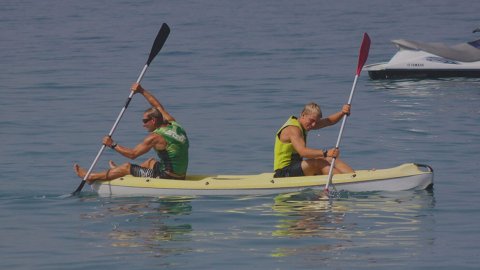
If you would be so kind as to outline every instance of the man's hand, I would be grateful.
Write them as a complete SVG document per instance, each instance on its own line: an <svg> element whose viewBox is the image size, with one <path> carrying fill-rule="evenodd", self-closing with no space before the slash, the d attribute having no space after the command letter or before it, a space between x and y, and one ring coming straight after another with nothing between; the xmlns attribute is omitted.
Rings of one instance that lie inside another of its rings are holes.
<svg viewBox="0 0 480 270"><path fill-rule="evenodd" d="M138 83L134 83L133 85L132 83L131 90L132 91L136 94L137 93L143 93L144 90L142 86Z"/></svg>
<svg viewBox="0 0 480 270"><path fill-rule="evenodd" d="M342 109L342 113L345 115L349 116L351 112L350 109L351 111L351 105L347 104L346 104L344 105L343 105Z"/></svg>
<svg viewBox="0 0 480 270"><path fill-rule="evenodd" d="M102 142L104 145L111 148L114 143L113 139L109 136L107 135L103 138Z"/></svg>
<svg viewBox="0 0 480 270"><path fill-rule="evenodd" d="M327 156L326 154L327 157L338 158L340 154L340 152L338 148L331 148L333 149L329 149L327 152Z"/></svg>

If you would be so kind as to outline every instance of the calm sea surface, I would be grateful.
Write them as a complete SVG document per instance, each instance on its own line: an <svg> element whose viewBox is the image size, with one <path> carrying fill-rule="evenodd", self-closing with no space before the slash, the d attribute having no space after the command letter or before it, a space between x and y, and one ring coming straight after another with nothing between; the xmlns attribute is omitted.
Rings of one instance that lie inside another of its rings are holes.
<svg viewBox="0 0 480 270"><path fill-rule="evenodd" d="M248 174L272 171L274 131L292 114L298 114L304 104L311 101L320 103L325 115L335 112L347 101L355 71L362 34L368 32L372 40L368 64L387 60L397 51L389 40L399 38L454 44L479 38L470 32L479 25L479 1L152 1L62 1L4 0L0 7L0 198L0 269L189 269L477 269L480 262L479 157L480 79L370 81L365 71L360 78L342 142L342 157L356 169L385 168L408 162L427 163L435 169L434 191L346 194L330 202L319 199L314 191L263 197L100 198L86 186L81 196L64 198L81 183L71 168L75 161L88 168L100 146L101 139L110 129L145 62L155 35L163 22L169 23L172 31L164 47L147 71L142 84L153 92L188 131L191 143L190 173ZM141 113L149 104L135 96L113 137L122 145L135 146L145 134L140 121ZM308 144L313 147L334 146L340 125L310 133ZM96 168L105 169L109 158L121 164L126 159L106 149Z"/></svg>

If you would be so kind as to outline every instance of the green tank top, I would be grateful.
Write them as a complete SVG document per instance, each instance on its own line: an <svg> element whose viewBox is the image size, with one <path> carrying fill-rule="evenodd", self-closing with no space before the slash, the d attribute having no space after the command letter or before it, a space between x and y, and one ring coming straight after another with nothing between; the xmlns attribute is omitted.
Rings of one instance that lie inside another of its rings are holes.
<svg viewBox="0 0 480 270"><path fill-rule="evenodd" d="M275 137L274 156L274 170L281 169L289 165L294 161L301 161L302 157L297 153L291 143L285 143L280 140L279 137L280 134L283 129L288 126L294 126L299 127L302 131L305 142L306 140L307 134L296 117L292 115L281 128L277 132Z"/></svg>
<svg viewBox="0 0 480 270"><path fill-rule="evenodd" d="M163 170L170 171L180 176L185 176L187 171L188 165L188 155L189 141L185 131L176 121L170 122L167 126L159 128L153 131L153 132L162 136L166 140L167 144L167 148L162 151L156 151L158 156L160 160L161 169Z"/></svg>

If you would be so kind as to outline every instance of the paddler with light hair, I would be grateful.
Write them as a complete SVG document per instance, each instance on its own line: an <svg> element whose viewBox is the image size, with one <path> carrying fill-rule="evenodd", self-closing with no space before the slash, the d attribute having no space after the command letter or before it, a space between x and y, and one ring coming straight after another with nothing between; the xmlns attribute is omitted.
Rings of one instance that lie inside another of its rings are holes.
<svg viewBox="0 0 480 270"><path fill-rule="evenodd" d="M322 112L320 106L313 102L306 104L299 118L291 116L287 121L277 132L275 137L274 158L274 169L275 173L274 177L283 177L306 176L328 174L333 156L336 158L333 174L355 172L352 168L344 162L338 158L339 154L339 149L333 148L328 150L324 149L314 149L306 146L307 133L311 130L316 130L333 125L340 121L344 115L350 115L350 105L347 104L342 107L342 110L322 119Z"/></svg>
<svg viewBox="0 0 480 270"><path fill-rule="evenodd" d="M175 179L185 179L188 165L188 155L189 141L185 131L165 109L162 105L150 92L145 89L138 83L133 83L131 90L144 96L152 107L145 111L142 118L143 126L150 132L138 145L133 148L129 148L119 144L110 137L106 135L103 139L103 144L122 155L132 160L146 153L152 149L156 151L159 160L151 158L139 165L128 163L117 166L110 160L110 169L102 172L91 173L86 180L90 185L97 180L103 181L108 180L112 180L130 174L137 177L145 177ZM88 171L75 164L74 169L78 176L83 179Z"/></svg>

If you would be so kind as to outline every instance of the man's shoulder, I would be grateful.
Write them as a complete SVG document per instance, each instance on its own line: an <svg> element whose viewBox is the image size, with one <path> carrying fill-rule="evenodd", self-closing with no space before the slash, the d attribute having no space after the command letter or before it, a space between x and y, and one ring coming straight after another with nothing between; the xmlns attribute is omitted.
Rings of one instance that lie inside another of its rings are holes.
<svg viewBox="0 0 480 270"><path fill-rule="evenodd" d="M183 129L182 125L176 121L170 121L168 122L170 126L172 126L179 127Z"/></svg>
<svg viewBox="0 0 480 270"><path fill-rule="evenodd" d="M293 125L287 125L283 130L283 131L287 131L289 133L301 133L301 128L299 126Z"/></svg>
<svg viewBox="0 0 480 270"><path fill-rule="evenodd" d="M301 137L302 132L300 128L296 126L292 125L287 125L289 126L285 126L281 131L280 135L282 140L285 141L290 141L291 138L296 137Z"/></svg>
<svg viewBox="0 0 480 270"><path fill-rule="evenodd" d="M162 134L154 132L152 132L148 134L145 138L147 140L163 139L163 138Z"/></svg>

